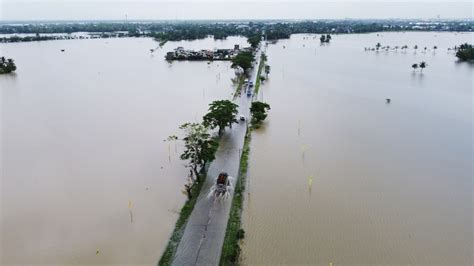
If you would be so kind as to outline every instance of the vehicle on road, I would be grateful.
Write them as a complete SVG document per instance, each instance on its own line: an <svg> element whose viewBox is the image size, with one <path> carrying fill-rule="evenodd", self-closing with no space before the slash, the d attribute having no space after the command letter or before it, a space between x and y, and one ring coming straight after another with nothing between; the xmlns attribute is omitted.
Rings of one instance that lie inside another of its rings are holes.
<svg viewBox="0 0 474 266"><path fill-rule="evenodd" d="M243 121L247 120L246 119L244 115L240 115L239 120L243 122Z"/></svg>
<svg viewBox="0 0 474 266"><path fill-rule="evenodd" d="M217 177L215 185L212 187L210 192L208 196L209 197L213 196L215 198L223 199L227 199L230 194L230 192L232 189L231 179L233 179L225 172L221 172Z"/></svg>

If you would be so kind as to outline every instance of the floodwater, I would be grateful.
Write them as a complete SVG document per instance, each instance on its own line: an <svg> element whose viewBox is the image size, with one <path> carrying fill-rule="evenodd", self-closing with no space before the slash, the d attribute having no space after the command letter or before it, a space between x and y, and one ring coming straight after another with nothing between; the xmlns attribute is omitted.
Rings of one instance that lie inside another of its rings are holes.
<svg viewBox="0 0 474 266"><path fill-rule="evenodd" d="M1 115L1 231L0 264L105 264L156 265L177 219L177 214L186 198L181 192L188 171L177 157L182 146L164 142L168 135L179 134L179 124L200 120L212 100L229 98L233 92L231 78L235 77L229 62L174 62L170 64L163 59L166 52L180 46L190 49L232 48L235 43L245 46L246 39L234 37L221 42L208 39L189 42L170 42L152 54L149 50L157 47L157 43L150 39L140 38L54 41L6 44L0 44L1 54L15 59L18 69L15 74L0 76Z"/></svg>
<svg viewBox="0 0 474 266"><path fill-rule="evenodd" d="M269 79L261 88L259 98L272 105L266 124L252 134L251 151L243 219L246 234L243 241L242 262L249 265L261 264L366 265L472 265L472 89L473 65L457 62L453 53L448 53L447 48L466 42L473 43L473 34L438 33L375 33L356 35L335 35L330 45L320 46L319 36L315 39L310 35L293 35L291 39L268 45L267 52L271 69ZM379 41L382 45L399 46L408 44L408 52L365 52L363 47L374 47ZM428 67L422 72L413 72L411 64L426 60ZM436 45L439 49L422 52L424 46L430 48ZM421 48L415 54L412 47L416 44ZM390 98L392 103L386 104L386 98Z"/></svg>

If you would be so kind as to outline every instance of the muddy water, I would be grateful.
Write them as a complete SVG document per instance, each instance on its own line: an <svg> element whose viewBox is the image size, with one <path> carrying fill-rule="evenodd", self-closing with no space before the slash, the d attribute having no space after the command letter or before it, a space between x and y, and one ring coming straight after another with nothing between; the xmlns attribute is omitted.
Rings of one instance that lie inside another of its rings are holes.
<svg viewBox="0 0 474 266"><path fill-rule="evenodd" d="M473 34L435 33L384 33L376 34L334 36L331 45L320 46L319 39L304 35L295 35L290 39L267 46L271 72L268 82L262 86L259 98L270 104L272 109L265 125L253 134L247 192L243 216L246 235L243 245L243 264L268 264L364 265L470 265L472 248L472 91L473 64L457 63L453 54L447 52L447 48L461 43L473 41ZM378 41L383 45L410 45L408 52L365 52L364 47L373 47ZM428 67L422 72L412 73L411 64L426 60ZM438 47L437 51L421 52L422 47ZM412 48L416 43L421 48L415 55ZM391 98L391 104L386 104L386 98Z"/></svg>
<svg viewBox="0 0 474 266"><path fill-rule="evenodd" d="M31 263L44 265L72 263L83 264L108 264L155 265L165 246L185 197L180 191L187 173L175 152L174 143L168 151L168 144L162 141L169 135L178 133L176 128L182 123L199 119L213 99L229 98L233 91L231 79L234 74L228 62L175 62L169 65L164 59L165 53L178 46L193 49L221 47L231 49L236 42L245 45L244 38L230 38L225 41L204 40L189 42L168 43L152 55L149 50L158 44L150 39L128 39L80 40L11 44L0 45L1 54L15 59L18 67L16 75L0 75L2 168L1 185L1 265ZM128 209L131 201L132 218Z"/></svg>

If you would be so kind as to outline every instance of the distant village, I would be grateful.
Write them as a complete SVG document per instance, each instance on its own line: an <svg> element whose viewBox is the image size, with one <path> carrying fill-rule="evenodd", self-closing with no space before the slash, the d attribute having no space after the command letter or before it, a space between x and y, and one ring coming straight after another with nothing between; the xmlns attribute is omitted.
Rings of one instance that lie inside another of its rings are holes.
<svg viewBox="0 0 474 266"><path fill-rule="evenodd" d="M238 44L236 44L233 49L225 49L203 50L196 51L194 50L187 50L182 47L178 47L171 52L167 52L165 58L170 61L177 60L210 60L208 61L217 60L232 60L239 52L244 51L251 51L250 47L242 48L242 50Z"/></svg>

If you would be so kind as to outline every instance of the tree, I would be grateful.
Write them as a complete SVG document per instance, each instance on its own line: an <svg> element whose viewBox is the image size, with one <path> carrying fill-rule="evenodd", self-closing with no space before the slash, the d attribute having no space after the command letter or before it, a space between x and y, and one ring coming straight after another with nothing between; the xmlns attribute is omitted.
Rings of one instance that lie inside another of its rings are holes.
<svg viewBox="0 0 474 266"><path fill-rule="evenodd" d="M15 64L13 59L9 58L10 59L6 59L6 58L2 56L0 59L0 74L9 73L16 71L17 68Z"/></svg>
<svg viewBox="0 0 474 266"><path fill-rule="evenodd" d="M413 70L416 71L417 68L418 70L419 65L418 67L418 63L417 65L416 63L412 65Z"/></svg>
<svg viewBox="0 0 474 266"><path fill-rule="evenodd" d="M188 178L188 184L184 185L189 198L191 198L191 192L192 188L199 180L199 171L205 167L206 163L212 161L215 157L215 153L218 147L217 141L212 138L209 132L209 128L202 124L196 123L186 123L179 127L184 131L185 135L183 139L185 148L183 152L180 156L180 160L188 160L189 162L187 166L191 169L191 174ZM179 139L175 136L170 136L168 140L174 140Z"/></svg>
<svg viewBox="0 0 474 266"><path fill-rule="evenodd" d="M247 38L247 42L250 44L253 49L256 49L259 45L261 41L261 37L262 38L260 34L254 34L256 35L252 35Z"/></svg>
<svg viewBox="0 0 474 266"><path fill-rule="evenodd" d="M270 105L266 103L257 101L253 102L252 103L250 109L251 114L252 118L252 124L257 126L261 124L261 123L267 116L267 111L270 110Z"/></svg>
<svg viewBox="0 0 474 266"><path fill-rule="evenodd" d="M254 56L252 52L248 51L240 51L232 60L232 66L233 68L237 67L241 67L244 71L245 72L252 67L252 63L254 59Z"/></svg>
<svg viewBox="0 0 474 266"><path fill-rule="evenodd" d="M321 43L325 43L326 41L326 36L325 35L321 35L320 40Z"/></svg>
<svg viewBox="0 0 474 266"><path fill-rule="evenodd" d="M209 108L209 112L203 117L204 125L208 126L213 129L218 127L219 131L219 135L223 135L222 134L226 126L232 127L232 124L238 122L235 116L237 115L238 111L238 105L228 100L218 100L211 103Z"/></svg>
<svg viewBox="0 0 474 266"><path fill-rule="evenodd" d="M416 45L414 46L415 54L418 48L418 46Z"/></svg>
<svg viewBox="0 0 474 266"><path fill-rule="evenodd" d="M269 72L270 74L270 69L271 69L269 65L265 65L265 72L267 79L268 77Z"/></svg>
<svg viewBox="0 0 474 266"><path fill-rule="evenodd" d="M465 44L461 44L459 47L455 47L456 51L457 49L456 56L456 57L460 59L462 61L474 60L474 49L473 45L466 43Z"/></svg>
<svg viewBox="0 0 474 266"><path fill-rule="evenodd" d="M379 43L377 43L376 46L376 50L379 50L380 49L382 45Z"/></svg>
<svg viewBox="0 0 474 266"><path fill-rule="evenodd" d="M420 69L421 67L421 71L422 73L423 69L427 67L427 65L423 60L419 65Z"/></svg>
<svg viewBox="0 0 474 266"><path fill-rule="evenodd" d="M329 34L327 34L326 37L326 42L330 42L332 39L331 35Z"/></svg>

